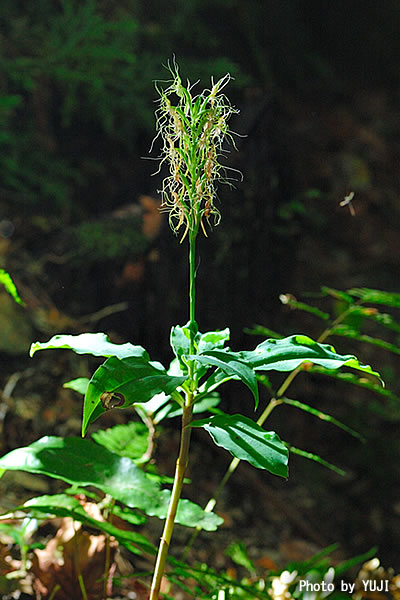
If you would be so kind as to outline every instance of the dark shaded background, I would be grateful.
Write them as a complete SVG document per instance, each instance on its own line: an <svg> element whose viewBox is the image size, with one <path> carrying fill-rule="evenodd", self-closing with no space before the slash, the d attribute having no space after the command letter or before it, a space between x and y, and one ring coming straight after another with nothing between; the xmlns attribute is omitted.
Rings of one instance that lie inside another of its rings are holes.
<svg viewBox="0 0 400 600"><path fill-rule="evenodd" d="M234 190L220 187L222 224L199 242L198 321L202 330L232 326L232 348L252 347L257 340L243 333L256 322L287 334L299 331L318 337L319 322L284 309L278 299L283 291L298 296L326 284L341 289L357 286L399 291L400 217L399 190L399 90L400 8L395 0L303 1L173 0L169 2L37 0L33 3L3 0L0 18L0 127L0 260L13 276L27 305L25 311L13 307L0 295L1 371L3 387L12 373L33 367L26 355L30 340L62 332L107 331L118 341L130 340L146 347L153 358L169 362L169 327L187 320L185 245L174 238L158 208L162 173L152 176L158 165L146 159L154 134L154 80L169 76L162 66L175 53L183 76L207 86L211 74L216 78L229 71L235 78L227 93L241 112L232 122L239 150L228 155L227 165L245 174ZM381 558L400 568L396 543L400 533L398 413L389 421L347 403L344 388L305 377L295 385L291 395L315 403L368 435L366 446L292 412L272 415L271 427L295 445L304 446L349 469L348 479L339 480L318 467L293 459L292 484L306 486L315 502L306 516L329 542L340 541L347 552L361 552L378 542ZM39 434L61 432L58 421L20 428L17 416L8 415L9 427L3 442L4 451L36 439ZM398 392L398 358L388 359L375 350L348 347L341 339L337 349L357 352L363 360L387 371L392 389ZM229 410L252 413L246 397L234 386L229 391ZM105 316L97 311L120 302L128 302L128 310ZM353 190L356 217L338 203ZM39 391L49 398L55 392L47 372ZM56 372L57 385L72 366L68 362Z"/></svg>

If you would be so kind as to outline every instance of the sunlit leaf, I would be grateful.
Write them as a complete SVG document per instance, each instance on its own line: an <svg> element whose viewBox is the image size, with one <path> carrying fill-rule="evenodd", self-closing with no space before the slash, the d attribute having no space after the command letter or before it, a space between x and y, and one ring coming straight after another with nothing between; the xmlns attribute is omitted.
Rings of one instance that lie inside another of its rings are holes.
<svg viewBox="0 0 400 600"><path fill-rule="evenodd" d="M358 341L363 342L379 347L396 354L400 354L400 347L394 345L384 340L360 333L360 332L344 324L340 324L333 329L332 330L331 334L357 340Z"/></svg>
<svg viewBox="0 0 400 600"><path fill-rule="evenodd" d="M368 373L380 378L379 374L372 370L370 366L361 364L355 356L351 355L339 355L331 345L318 343L306 336L302 335L293 335L279 340L271 339L267 340L258 345L254 351L243 351L235 354L240 359L256 370L292 371L304 362L308 362L322 366L329 369L336 369L345 366Z"/></svg>
<svg viewBox="0 0 400 600"><path fill-rule="evenodd" d="M201 334L198 341L198 349L199 353L203 353L210 350L223 348L225 344L230 338L230 332L229 327L225 329L220 331L212 331Z"/></svg>
<svg viewBox="0 0 400 600"><path fill-rule="evenodd" d="M92 486L130 507L140 509L150 516L166 517L171 491L161 490L158 482L153 480L129 458L118 456L105 448L86 439L76 438L44 437L29 446L14 450L0 459L0 470L18 470L45 475L82 487ZM191 527L199 526L209 531L215 530L223 520L214 513L206 513L196 504L186 499L179 502L176 522Z"/></svg>
<svg viewBox="0 0 400 600"><path fill-rule="evenodd" d="M83 377L82 378L78 378L67 382L63 384L63 387L77 392L83 395L85 395L89 384L89 378Z"/></svg>
<svg viewBox="0 0 400 600"><path fill-rule="evenodd" d="M367 288L351 288L353 289L347 290L347 294L355 297L360 299L364 303L380 304L397 308L400 308L400 293L389 292L385 291Z"/></svg>
<svg viewBox="0 0 400 600"><path fill-rule="evenodd" d="M133 356L149 360L149 357L145 349L140 346L135 346L129 343L121 344L114 344L110 342L108 336L103 333L84 333L79 335L55 335L47 342L36 342L31 345L30 356L32 357L36 351L48 349L69 349L78 354L91 354L95 356L124 358Z"/></svg>
<svg viewBox="0 0 400 600"><path fill-rule="evenodd" d="M171 328L170 339L171 346L179 362L181 370L183 374L187 374L188 370L188 367L182 357L190 353L190 332L187 326L182 327L180 326L175 326Z"/></svg>
<svg viewBox="0 0 400 600"><path fill-rule="evenodd" d="M182 373L186 374L188 369L184 357L190 354L190 334L189 323L184 326L174 326L171 330L170 340L172 348L180 364ZM195 348L199 353L222 348L229 339L230 335L230 330L227 328L221 331L212 331L204 333L197 332L194 337ZM198 372L198 377L202 376L206 370Z"/></svg>
<svg viewBox="0 0 400 600"><path fill-rule="evenodd" d="M173 377L168 375L163 367L157 363L150 362L138 357L131 357L121 359L113 357L108 359L96 370L91 379L85 396L82 425L82 436L86 433L88 426L108 409L104 402L104 394L115 395L122 401L118 404L120 408L128 407L135 403L141 403L149 401L157 394L164 392L167 396L185 381L186 377Z"/></svg>
<svg viewBox="0 0 400 600"><path fill-rule="evenodd" d="M235 457L241 460L245 460L257 468L264 469L276 475L286 478L288 474L288 451L275 432L267 432L253 421L242 415L228 415L224 414L193 422L191 426L202 427L209 432L215 443L229 451Z"/></svg>
<svg viewBox="0 0 400 600"><path fill-rule="evenodd" d="M19 304L24 305L24 304L19 295L16 287L11 277L4 269L0 269L0 283L5 289L7 293L11 295L15 302Z"/></svg>
<svg viewBox="0 0 400 600"><path fill-rule="evenodd" d="M199 355L192 355L187 357L188 360L196 360L201 364L217 367L229 376L239 379L249 388L253 395L255 400L255 408L257 408L259 399L257 381L255 374L252 368L248 365L247 361L241 358L240 353L236 353L226 350L211 350L206 353Z"/></svg>

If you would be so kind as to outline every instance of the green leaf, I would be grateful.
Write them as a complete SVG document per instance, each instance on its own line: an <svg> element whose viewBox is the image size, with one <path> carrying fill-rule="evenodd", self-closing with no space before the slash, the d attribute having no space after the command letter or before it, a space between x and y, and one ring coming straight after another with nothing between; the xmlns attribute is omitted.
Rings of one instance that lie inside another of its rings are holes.
<svg viewBox="0 0 400 600"><path fill-rule="evenodd" d="M379 347L396 354L400 354L400 347L394 345L384 340L360 333L360 332L350 327L345 324L339 324L331 331L331 335L335 335L357 340L358 341L367 343Z"/></svg>
<svg viewBox="0 0 400 600"><path fill-rule="evenodd" d="M144 525L147 521L146 517L140 513L130 508L123 506L118 505L120 504L114 504L111 508L112 514L121 519L131 524L136 526L140 525Z"/></svg>
<svg viewBox="0 0 400 600"><path fill-rule="evenodd" d="M179 362L183 374L186 374L188 370L187 364L184 357L190 353L190 336L189 323L184 326L175 326L171 328L170 343L175 355ZM230 330L227 328L221 331L212 331L204 333L197 332L195 336L195 344L196 350L200 353L215 349L223 348L225 342L229 340L230 336ZM197 376L202 377L201 373Z"/></svg>
<svg viewBox="0 0 400 600"><path fill-rule="evenodd" d="M223 348L225 344L230 338L230 332L229 327L225 329L220 331L212 331L201 334L198 343L198 349L199 353L203 353L207 352L211 350Z"/></svg>
<svg viewBox="0 0 400 600"><path fill-rule="evenodd" d="M169 376L163 367L157 363L151 362L138 357L131 356L121 359L114 357L107 359L96 371L91 378L84 401L82 428L82 435L84 436L89 425L106 411L101 399L106 391L111 395L117 393L122 403L119 408L125 408L135 403L147 402L157 394L163 392L168 395L184 382L186 378Z"/></svg>
<svg viewBox="0 0 400 600"><path fill-rule="evenodd" d="M303 457L318 463L342 476L346 474L343 470L329 462L319 456L309 452L297 448L289 444L286 444L289 449L291 453L296 454Z"/></svg>
<svg viewBox="0 0 400 600"><path fill-rule="evenodd" d="M166 517L170 495L170 490L161 490L159 484L151 479L129 458L118 456L105 448L86 439L76 438L44 437L29 446L14 450L0 459L0 470L19 470L46 475L81 487L92 486L130 507L140 509L150 516ZM178 506L177 522L185 526L202 528L211 531L215 530L223 520L214 513L205 513L198 505L187 500L181 500Z"/></svg>
<svg viewBox="0 0 400 600"><path fill-rule="evenodd" d="M265 341L258 345L254 351L244 351L235 354L242 360L246 362L251 367L256 370L292 371L303 363L308 362L322 366L328 369L337 369L344 366L350 367L373 375L377 377L381 380L379 374L372 370L370 366L361 364L355 356L351 355L339 355L331 345L318 343L306 336L302 335L294 335L279 340L271 339Z"/></svg>
<svg viewBox="0 0 400 600"><path fill-rule="evenodd" d="M133 356L149 360L149 357L145 349L140 346L135 346L129 343L121 344L114 344L110 342L108 336L103 333L85 333L78 335L54 335L47 343L36 342L31 345L30 356L32 357L36 351L48 349L69 349L78 354L91 354L95 356L124 358Z"/></svg>
<svg viewBox="0 0 400 600"><path fill-rule="evenodd" d="M61 517L69 517L77 521L115 537L121 545L125 546L131 551L137 554L139 548L145 552L156 553L156 548L143 535L131 530L122 530L106 521L100 521L90 516L84 509L80 502L74 497L63 494L58 494L54 495L46 495L33 498L17 508L23 510L37 511Z"/></svg>
<svg viewBox="0 0 400 600"><path fill-rule="evenodd" d="M254 466L268 471L276 475L287 478L288 474L288 450L275 433L266 431L250 419L240 414L232 415L223 414L192 422L193 427L202 427L208 431L216 444L226 449L236 458L247 461Z"/></svg>
<svg viewBox="0 0 400 600"><path fill-rule="evenodd" d="M310 370L311 373L326 375L342 382L357 386L371 391L385 398L387 402L383 404L380 399L377 401L373 400L369 402L368 409L372 412L392 422L398 422L400 419L400 397L389 390L364 377L358 377L355 373L347 372L341 372L324 369L323 367L313 366Z"/></svg>
<svg viewBox="0 0 400 600"><path fill-rule="evenodd" d="M21 305L25 305L24 304L19 295L16 287L11 277L4 269L0 269L0 283L5 289L7 293L11 295L15 302Z"/></svg>
<svg viewBox="0 0 400 600"><path fill-rule="evenodd" d="M168 414L171 409L171 404L173 409L176 405L171 403L173 399L169 396L162 392L155 395L148 402L140 403L136 402L132 405L137 411L140 416L142 411L156 424L163 420Z"/></svg>
<svg viewBox="0 0 400 600"><path fill-rule="evenodd" d="M256 569L253 563L249 557L245 546L243 542L237 542L229 545L225 552L225 554L231 558L233 562L247 569L251 573L255 575Z"/></svg>
<svg viewBox="0 0 400 600"><path fill-rule="evenodd" d="M188 327L174 326L171 330L170 337L170 341L173 351L179 362L181 370L183 374L188 374L188 369L187 364L183 361L183 356L190 353L190 333Z"/></svg>
<svg viewBox="0 0 400 600"><path fill-rule="evenodd" d="M127 424L121 424L105 430L100 430L92 434L93 439L99 444L119 456L124 456L129 458L138 463L143 455L148 450L148 443L149 429L142 423L133 421Z"/></svg>
<svg viewBox="0 0 400 600"><path fill-rule="evenodd" d="M329 314L320 310L318 308L303 302L298 301L295 297L290 294L280 294L280 300L283 304L288 306L293 309L302 311L310 313L324 320L328 320L331 318Z"/></svg>
<svg viewBox="0 0 400 600"><path fill-rule="evenodd" d="M380 325L397 333L400 333L400 324L391 315L387 313L373 312L369 312L368 309L364 309L363 316L376 322Z"/></svg>
<svg viewBox="0 0 400 600"><path fill-rule="evenodd" d="M258 324L254 324L253 328L245 328L244 331L247 334L252 335L261 336L265 337L266 336L278 339L282 339L284 336L281 334L264 326Z"/></svg>
<svg viewBox="0 0 400 600"><path fill-rule="evenodd" d="M308 405L301 402L284 397L280 400L285 404L290 405L300 409L313 415L324 421L331 423L335 425L351 435L357 438L361 441L365 441L363 437L356 431L347 426L333 417L329 415L311 407Z"/></svg>
<svg viewBox="0 0 400 600"><path fill-rule="evenodd" d="M353 567L357 565L361 565L369 559L377 555L378 551L378 547L372 547L370 550L360 555L355 556L348 560L341 563L335 565L335 571L336 577L340 577L344 573L349 570Z"/></svg>
<svg viewBox="0 0 400 600"><path fill-rule="evenodd" d="M229 375L220 369L216 369L206 380L199 388L199 394L197 397L201 396L206 395L212 392L224 383L233 379L237 379L239 378L233 375Z"/></svg>
<svg viewBox="0 0 400 600"><path fill-rule="evenodd" d="M344 302L351 305L355 302L353 298L348 294L342 291L334 289L329 287L323 286L322 288L321 286L321 291L324 296L330 296L336 299Z"/></svg>
<svg viewBox="0 0 400 600"><path fill-rule="evenodd" d="M369 390L391 399L396 400L400 402L400 398L393 394L394 393L371 380L370 380L365 377L359 377L357 374L349 372L340 372L315 365L310 368L310 372L329 376L346 383L349 383Z"/></svg>
<svg viewBox="0 0 400 600"><path fill-rule="evenodd" d="M71 380L63 384L63 387L68 389L72 389L72 390L84 395L86 394L89 383L89 378L83 377L82 378L78 378L73 380Z"/></svg>
<svg viewBox="0 0 400 600"><path fill-rule="evenodd" d="M353 289L347 290L347 294L358 298L364 303L380 304L391 307L400 308L400 293L393 293L385 291L367 288L351 288Z"/></svg>
<svg viewBox="0 0 400 600"><path fill-rule="evenodd" d="M252 367L248 365L247 361L242 359L240 353L235 353L228 350L210 350L206 354L196 355L190 355L186 357L189 360L195 360L205 365L215 366L228 375L241 380L251 391L255 400L255 410L258 406L259 397L258 393L257 380Z"/></svg>

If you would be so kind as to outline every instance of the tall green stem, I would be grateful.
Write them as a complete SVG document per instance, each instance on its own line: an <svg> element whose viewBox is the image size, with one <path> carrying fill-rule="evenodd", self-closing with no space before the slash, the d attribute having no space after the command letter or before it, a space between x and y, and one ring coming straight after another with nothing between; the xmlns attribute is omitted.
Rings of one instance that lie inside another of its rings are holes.
<svg viewBox="0 0 400 600"><path fill-rule="evenodd" d="M192 402L192 394L189 394L186 401L182 418L181 441L179 455L176 464L175 477L170 502L162 536L159 547L153 578L149 600L158 600L159 596L161 583L164 571L175 520L177 510L183 484L184 476L188 461L189 449L191 430L190 423L192 419L192 413L193 409Z"/></svg>
<svg viewBox="0 0 400 600"><path fill-rule="evenodd" d="M195 284L196 274L196 244L197 230L191 230L189 238L189 311L190 333L190 350L191 354L195 354L195 345L194 341L195 335L195 331L197 328L197 324L195 318L195 312L196 290Z"/></svg>
<svg viewBox="0 0 400 600"><path fill-rule="evenodd" d="M149 600L159 600L160 589L175 521L178 505L183 485L184 477L188 462L191 431L190 424L192 420L194 395L196 385L195 372L195 362L191 361L189 365L189 387L190 391L186 393L185 403L183 409L180 448L178 457L176 463L175 475L171 497L163 532L160 543L153 578ZM195 246L197 231L191 230L189 237L189 312L190 334L190 353L195 354L195 335L197 330L197 326L195 318L195 278L196 274L195 257Z"/></svg>

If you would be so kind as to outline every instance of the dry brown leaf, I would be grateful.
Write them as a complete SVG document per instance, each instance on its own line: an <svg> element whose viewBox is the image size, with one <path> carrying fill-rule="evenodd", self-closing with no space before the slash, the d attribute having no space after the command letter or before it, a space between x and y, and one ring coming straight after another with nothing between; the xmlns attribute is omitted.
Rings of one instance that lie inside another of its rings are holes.
<svg viewBox="0 0 400 600"><path fill-rule="evenodd" d="M85 587L88 600L97 600L102 597L104 586L104 573L105 569L107 540L105 534L95 535L84 530L80 523L75 522L70 518L64 518L56 535L43 550L35 550L32 561L33 585L37 600L44 600L53 594L54 600L69 600L82 597L79 575ZM115 567L114 561L116 550L118 545L116 541L110 540L110 568L107 575L109 578ZM84 503L84 509L98 519L100 514L96 505L89 503Z"/></svg>

